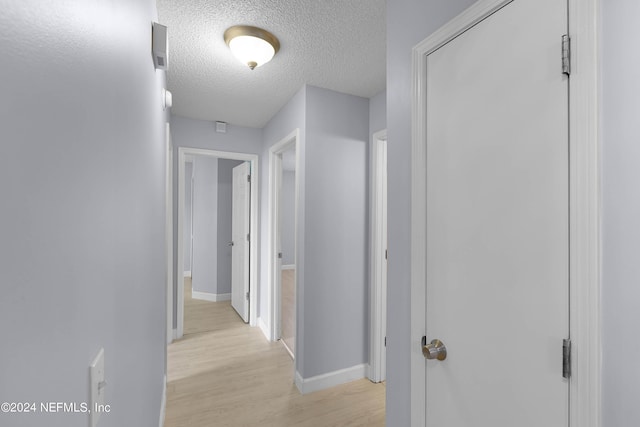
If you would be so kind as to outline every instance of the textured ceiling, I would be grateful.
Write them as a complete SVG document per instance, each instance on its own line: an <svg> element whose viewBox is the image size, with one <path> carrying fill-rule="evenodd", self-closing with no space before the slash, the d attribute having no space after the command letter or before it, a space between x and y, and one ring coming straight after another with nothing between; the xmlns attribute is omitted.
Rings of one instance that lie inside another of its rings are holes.
<svg viewBox="0 0 640 427"><path fill-rule="evenodd" d="M386 0L158 0L159 22L168 26L169 52L168 88L173 94L172 114L198 119L226 121L231 124L261 128L305 83L341 92L369 98L383 90L386 84ZM272 61L252 71L232 56L223 39L223 32L232 25L254 25L270 31L280 39L281 49Z"/></svg>

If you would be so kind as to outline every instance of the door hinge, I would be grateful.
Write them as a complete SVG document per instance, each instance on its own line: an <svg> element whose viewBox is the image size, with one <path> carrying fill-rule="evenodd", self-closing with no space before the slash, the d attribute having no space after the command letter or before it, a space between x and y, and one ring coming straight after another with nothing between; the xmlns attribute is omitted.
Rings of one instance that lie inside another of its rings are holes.
<svg viewBox="0 0 640 427"><path fill-rule="evenodd" d="M281 259L282 259L282 252L279 252L278 254L278 258Z"/></svg>
<svg viewBox="0 0 640 427"><path fill-rule="evenodd" d="M566 34L562 36L562 70L563 74L570 75L571 73L571 41L570 36Z"/></svg>
<svg viewBox="0 0 640 427"><path fill-rule="evenodd" d="M385 260L389 259L388 258L388 251L389 250L385 249Z"/></svg>
<svg viewBox="0 0 640 427"><path fill-rule="evenodd" d="M247 182L251 182L251 175L247 175Z"/></svg>
<svg viewBox="0 0 640 427"><path fill-rule="evenodd" d="M246 300L249 300L250 294L249 292L246 292L246 296L245 294L246 298Z"/></svg>
<svg viewBox="0 0 640 427"><path fill-rule="evenodd" d="M571 339L564 339L563 342L563 378L567 378L567 379L571 377Z"/></svg>
<svg viewBox="0 0 640 427"><path fill-rule="evenodd" d="M247 234L247 241L250 241L250 234Z"/></svg>
<svg viewBox="0 0 640 427"><path fill-rule="evenodd" d="M384 340L384 347L388 346L387 345L387 338L385 335Z"/></svg>

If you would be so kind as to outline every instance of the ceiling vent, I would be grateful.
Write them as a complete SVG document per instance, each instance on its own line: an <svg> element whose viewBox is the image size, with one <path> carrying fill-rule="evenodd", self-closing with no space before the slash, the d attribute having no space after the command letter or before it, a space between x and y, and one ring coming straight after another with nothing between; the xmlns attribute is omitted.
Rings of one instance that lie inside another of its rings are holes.
<svg viewBox="0 0 640 427"><path fill-rule="evenodd" d="M215 122L216 126L216 132L221 133L226 133L227 123L222 121L217 121Z"/></svg>

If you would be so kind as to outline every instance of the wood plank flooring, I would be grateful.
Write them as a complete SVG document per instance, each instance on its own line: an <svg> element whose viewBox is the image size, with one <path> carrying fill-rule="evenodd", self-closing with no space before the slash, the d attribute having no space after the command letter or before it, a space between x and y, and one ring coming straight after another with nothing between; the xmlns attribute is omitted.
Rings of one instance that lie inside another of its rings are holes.
<svg viewBox="0 0 640 427"><path fill-rule="evenodd" d="M295 270L292 269L282 270L281 271L281 295L282 299L281 304L281 331L282 339L291 352L295 353Z"/></svg>
<svg viewBox="0 0 640 427"><path fill-rule="evenodd" d="M185 282L185 330L190 333L168 346L168 377L165 427L257 426L276 427L298 426L309 427L384 426L385 386L363 379L329 389L301 396L293 383L293 362L282 344L268 342L259 329L245 325L227 301L214 303L190 299L190 282Z"/></svg>

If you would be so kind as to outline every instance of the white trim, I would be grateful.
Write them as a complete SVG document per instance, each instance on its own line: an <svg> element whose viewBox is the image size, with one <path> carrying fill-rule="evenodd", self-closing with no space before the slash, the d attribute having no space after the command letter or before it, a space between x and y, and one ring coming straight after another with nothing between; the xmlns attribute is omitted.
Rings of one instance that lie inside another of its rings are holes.
<svg viewBox="0 0 640 427"><path fill-rule="evenodd" d="M257 322L260 329L265 337L268 341L273 341L270 335L269 329L263 319L263 317L259 317Z"/></svg>
<svg viewBox="0 0 640 427"><path fill-rule="evenodd" d="M286 340L281 339L280 341L283 346L293 360L295 361L295 356L293 352L289 347L285 341Z"/></svg>
<svg viewBox="0 0 640 427"><path fill-rule="evenodd" d="M170 128L170 123L167 122L165 128L166 151L165 152L166 157L165 162L165 219L166 271L166 311L167 315L166 320L166 339L168 344L173 341L173 274L174 270L173 257L173 210L173 149Z"/></svg>
<svg viewBox="0 0 640 427"><path fill-rule="evenodd" d="M371 287L370 294L370 326L369 367L367 375L372 382L379 382L384 381L386 376L385 363L385 355L386 349L384 343L386 332L386 281L387 271L384 253L387 248L386 229L387 218L383 211L386 207L385 202L381 197L383 181L387 179L385 170L386 166L386 158L381 158L379 151L383 149L386 154L387 131L383 130L373 134L371 143L370 176L370 276Z"/></svg>
<svg viewBox="0 0 640 427"><path fill-rule="evenodd" d="M196 291L192 291L192 298L195 299L213 302L227 301L231 300L231 293L219 294L214 294L206 292Z"/></svg>
<svg viewBox="0 0 640 427"><path fill-rule="evenodd" d="M178 333L177 329L172 329L172 340L174 340L178 339Z"/></svg>
<svg viewBox="0 0 640 427"><path fill-rule="evenodd" d="M188 278L192 277L192 273L191 270L187 270L189 271L184 271L184 277L190 277Z"/></svg>
<svg viewBox="0 0 640 427"><path fill-rule="evenodd" d="M295 198L294 207L295 211L294 218L294 240L295 244L294 257L294 265L298 264L298 234L299 188L300 166L299 129L295 129L291 133L269 148L269 190L268 197L269 209L268 232L268 256L267 260L268 272L268 279L267 306L270 310L267 318L271 341L279 340L281 333L281 309L280 305L281 283L281 259L277 256L280 244L279 240L278 205L277 201L281 188L282 164L281 153L292 148L296 148L295 161ZM297 270L295 275L296 291L297 295Z"/></svg>
<svg viewBox="0 0 640 427"><path fill-rule="evenodd" d="M570 332L573 350L570 401L571 427L598 427L602 425L601 412L601 316L600 297L601 239L600 232L601 214L599 116L598 86L599 82L599 40L600 0L569 0L569 30L572 41L572 73L570 79L570 195L570 272L571 282L570 305Z"/></svg>
<svg viewBox="0 0 640 427"><path fill-rule="evenodd" d="M571 281L570 306L570 334L573 346L572 370L573 376L570 382L570 427L599 427L601 422L601 349L600 274L600 194L598 90L598 58L599 0L568 0L570 35L572 39L572 73L570 79L570 113L569 117L570 139L570 273ZM426 124L424 119L426 107L426 89L422 79L426 72L426 55L440 47L511 1L507 0L480 0L414 47L412 54L412 122L411 250L411 426L425 427L425 361L421 351L421 337L425 335L424 284L426 273L424 264L426 229L423 219L426 215L426 198L421 185L426 180Z"/></svg>
<svg viewBox="0 0 640 427"><path fill-rule="evenodd" d="M352 367L327 373L308 378L303 378L297 370L295 376L295 383L301 394L306 394L322 390L349 382L361 379L366 377L367 364L360 364Z"/></svg>
<svg viewBox="0 0 640 427"><path fill-rule="evenodd" d="M283 265L281 266L281 270L295 270L295 264L292 264L288 265Z"/></svg>
<svg viewBox="0 0 640 427"><path fill-rule="evenodd" d="M184 203L185 165L187 157L196 155L245 161L251 162L251 212L250 226L251 230L250 249L250 322L251 326L257 326L258 284L258 265L259 233L258 229L259 205L259 158L257 154L238 153L186 147L178 147L178 214L177 271L184 271L183 223L185 214L184 209ZM184 280L178 280L177 287L177 326L178 338L183 337L184 327Z"/></svg>
<svg viewBox="0 0 640 427"><path fill-rule="evenodd" d="M164 377L162 394L161 399L161 403L159 419L159 427L163 427L165 422L166 406L167 383L167 377L165 373Z"/></svg>

